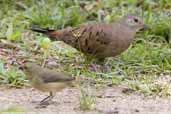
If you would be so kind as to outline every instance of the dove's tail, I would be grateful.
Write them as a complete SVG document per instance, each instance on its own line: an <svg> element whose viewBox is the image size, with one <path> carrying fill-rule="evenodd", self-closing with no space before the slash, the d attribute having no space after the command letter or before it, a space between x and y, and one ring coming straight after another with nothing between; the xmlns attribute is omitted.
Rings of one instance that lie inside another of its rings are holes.
<svg viewBox="0 0 171 114"><path fill-rule="evenodd" d="M46 34L50 34L48 33L53 32L56 30L45 28L36 28L32 27L34 28L29 29L35 32Z"/></svg>
<svg viewBox="0 0 171 114"><path fill-rule="evenodd" d="M46 28L42 28L34 27L36 28L32 27L33 28L29 29L35 32L41 33L47 35L50 39L54 41L57 40L58 41L59 40L63 40L61 38L62 32L59 30L50 29Z"/></svg>
<svg viewBox="0 0 171 114"><path fill-rule="evenodd" d="M55 30L51 29L39 28L35 27L37 28L31 28L32 31L44 34L48 36L52 41L63 41L67 44L72 45L70 46L75 46L76 38L74 37L72 31L71 33L69 28L67 29Z"/></svg>

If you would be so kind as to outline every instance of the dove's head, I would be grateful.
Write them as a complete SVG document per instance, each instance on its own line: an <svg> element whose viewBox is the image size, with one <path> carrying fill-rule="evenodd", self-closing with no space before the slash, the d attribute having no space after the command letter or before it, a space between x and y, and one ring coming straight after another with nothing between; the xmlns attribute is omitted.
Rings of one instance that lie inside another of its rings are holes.
<svg viewBox="0 0 171 114"><path fill-rule="evenodd" d="M121 19L121 24L125 24L123 25L125 26L136 32L140 30L141 29L147 29L148 28L146 24L145 24L143 19L141 17L134 15L130 14L125 16Z"/></svg>

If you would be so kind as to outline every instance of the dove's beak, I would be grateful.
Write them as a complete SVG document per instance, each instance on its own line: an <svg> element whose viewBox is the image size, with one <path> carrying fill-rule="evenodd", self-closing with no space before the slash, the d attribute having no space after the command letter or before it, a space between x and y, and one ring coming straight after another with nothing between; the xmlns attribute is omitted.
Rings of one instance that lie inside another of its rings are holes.
<svg viewBox="0 0 171 114"><path fill-rule="evenodd" d="M148 26L145 24L141 26L143 27L139 30L142 31L150 30L149 26Z"/></svg>
<svg viewBox="0 0 171 114"><path fill-rule="evenodd" d="M150 27L147 25L145 23L143 29L146 30L150 30Z"/></svg>

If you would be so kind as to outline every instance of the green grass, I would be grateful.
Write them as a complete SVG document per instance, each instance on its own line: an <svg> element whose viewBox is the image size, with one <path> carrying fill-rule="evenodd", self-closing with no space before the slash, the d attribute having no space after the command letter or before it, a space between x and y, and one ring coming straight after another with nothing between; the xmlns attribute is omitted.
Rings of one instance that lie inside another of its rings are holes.
<svg viewBox="0 0 171 114"><path fill-rule="evenodd" d="M91 110L92 109L94 104L95 104L95 98L93 98L92 93L91 94L92 90L87 90L89 89L91 89L87 87L86 91L85 88L79 88L80 90L80 99L79 97L80 109L83 110Z"/></svg>
<svg viewBox="0 0 171 114"><path fill-rule="evenodd" d="M13 113L17 114L26 113L28 112L24 109L20 107L16 106L9 106L8 108L2 109L0 111L1 114Z"/></svg>
<svg viewBox="0 0 171 114"><path fill-rule="evenodd" d="M168 11L171 9L171 4L170 0L160 0L158 3L154 0L144 0L144 2L140 3L136 0L102 0L98 3L94 0L89 1L77 0L47 0L49 1L41 0L27 0L11 2L10 0L0 0L0 40L3 39L14 43L20 51L13 49L14 54L9 53L12 49L5 49L5 55L0 57L1 61L0 62L0 82L3 84L9 84L12 86L22 86L25 82L25 76L23 72L17 68L22 60L32 60L42 64L49 62L54 62L56 65L55 69L59 71L66 71L75 75L81 75L96 78L98 77L109 78L116 84L126 83L133 90L152 94L165 95L169 94L169 83L165 85L160 85L153 82L160 77L160 74L171 74L171 51L170 44L167 44L165 38L170 37L171 31L171 12ZM134 13L144 17L145 22L152 28L148 31L137 34L136 38L128 50L117 57L108 59L106 62L111 68L110 72L100 74L95 72L90 71L86 65L87 61L84 55L67 45L55 42L51 42L44 36L30 32L28 29L32 26L36 26L54 28L58 29L70 26L78 26L83 23L95 22L104 22L109 23L118 19L127 13ZM13 64L9 58L14 58Z"/></svg>

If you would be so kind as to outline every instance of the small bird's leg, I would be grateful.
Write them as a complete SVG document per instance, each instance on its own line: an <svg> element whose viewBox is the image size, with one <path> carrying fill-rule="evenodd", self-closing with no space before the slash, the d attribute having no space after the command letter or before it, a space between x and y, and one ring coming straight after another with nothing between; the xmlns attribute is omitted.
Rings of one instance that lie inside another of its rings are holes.
<svg viewBox="0 0 171 114"><path fill-rule="evenodd" d="M50 92L50 95L45 98L39 102L41 103L39 104L43 104L46 103L51 100L54 96L53 97L53 92Z"/></svg>
<svg viewBox="0 0 171 114"><path fill-rule="evenodd" d="M51 92L49 93L51 94L39 102L41 103L37 104L39 105L35 107L37 108L46 108L50 103L49 102L53 97L53 93Z"/></svg>
<svg viewBox="0 0 171 114"><path fill-rule="evenodd" d="M50 100L48 99L52 96L47 96L47 97L40 101L40 103L44 103L45 102Z"/></svg>

